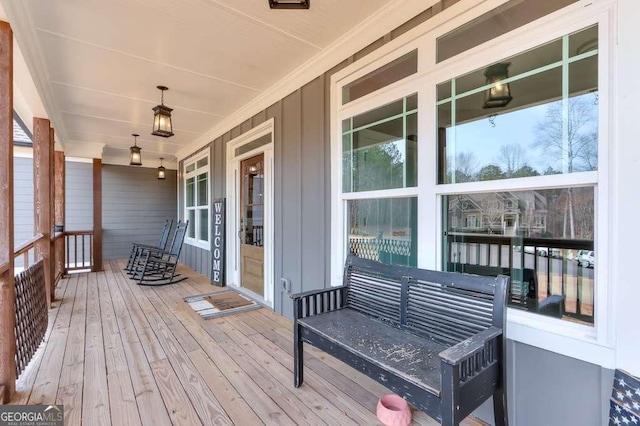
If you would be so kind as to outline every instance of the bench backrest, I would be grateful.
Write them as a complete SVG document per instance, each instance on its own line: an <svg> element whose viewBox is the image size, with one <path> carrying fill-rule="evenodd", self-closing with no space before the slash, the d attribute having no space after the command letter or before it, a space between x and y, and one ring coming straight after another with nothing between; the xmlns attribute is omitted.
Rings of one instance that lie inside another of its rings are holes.
<svg viewBox="0 0 640 426"><path fill-rule="evenodd" d="M375 317L416 334L430 338L447 345L453 345L493 325L504 329L505 315L506 291L509 279L503 276L497 277L476 276L452 272L431 271L410 267L384 264L350 255L345 265L344 284L348 286L346 306Z"/></svg>

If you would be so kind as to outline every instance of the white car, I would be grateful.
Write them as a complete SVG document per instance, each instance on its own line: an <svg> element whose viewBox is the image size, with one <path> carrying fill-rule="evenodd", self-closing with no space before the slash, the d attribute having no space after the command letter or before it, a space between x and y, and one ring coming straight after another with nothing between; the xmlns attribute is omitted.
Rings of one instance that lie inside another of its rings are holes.
<svg viewBox="0 0 640 426"><path fill-rule="evenodd" d="M576 258L576 261L577 259L579 265L583 267L590 267L590 268L594 267L594 251L580 250Z"/></svg>

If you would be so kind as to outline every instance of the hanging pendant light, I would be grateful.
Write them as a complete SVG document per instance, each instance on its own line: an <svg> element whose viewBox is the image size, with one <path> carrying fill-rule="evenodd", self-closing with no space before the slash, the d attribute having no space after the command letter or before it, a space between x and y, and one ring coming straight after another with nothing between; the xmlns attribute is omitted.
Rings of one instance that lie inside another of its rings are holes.
<svg viewBox="0 0 640 426"><path fill-rule="evenodd" d="M157 86L158 89L161 90L161 104L153 108L154 113L153 128L152 135L164 137L170 137L174 135L172 131L171 113L173 109L168 107L164 105L163 100L164 91L169 89L164 86Z"/></svg>
<svg viewBox="0 0 640 426"><path fill-rule="evenodd" d="M130 147L131 156L130 161L130 165L139 166L143 165L142 164L141 157L141 148L137 146L137 138L140 134L132 134L133 137L134 135L134 146Z"/></svg>
<svg viewBox="0 0 640 426"><path fill-rule="evenodd" d="M310 0L269 0L269 5L271 9L309 9Z"/></svg>
<svg viewBox="0 0 640 426"><path fill-rule="evenodd" d="M486 79L486 84L490 84L491 86L485 93L485 100L483 106L485 109L489 108L504 107L513 99L510 93L510 88L509 83L503 83L503 80L508 79L508 68L512 64L508 62L506 63L498 63L490 66L485 70L484 75Z"/></svg>
<svg viewBox="0 0 640 426"><path fill-rule="evenodd" d="M165 180L166 178L166 170L164 166L163 168L162 162L164 158L162 157L160 157L160 161L161 161L160 167L158 167L158 177L156 177L160 180Z"/></svg>

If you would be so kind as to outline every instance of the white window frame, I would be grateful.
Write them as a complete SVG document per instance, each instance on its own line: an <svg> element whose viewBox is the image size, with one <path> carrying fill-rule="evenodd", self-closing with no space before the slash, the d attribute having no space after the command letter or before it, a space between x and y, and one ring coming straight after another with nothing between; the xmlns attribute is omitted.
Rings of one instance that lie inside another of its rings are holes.
<svg viewBox="0 0 640 426"><path fill-rule="evenodd" d="M207 241L199 239L200 233L200 210L208 209L207 217L208 225L210 231L211 221L211 158L208 148L203 153L190 158L184 162L184 196L183 200L184 204L184 220L188 220L189 216L188 213L191 209L195 211L195 222L193 226L195 238L190 238L187 233L185 237L185 243L194 246L204 249L210 250L211 246L211 231ZM207 172L207 206L198 206L198 184L197 177ZM194 207L187 207L187 180L194 177ZM207 165L197 168L197 162L207 157ZM196 168L190 172L186 172L187 166L192 164L196 165ZM193 225L190 222L189 226Z"/></svg>
<svg viewBox="0 0 640 426"><path fill-rule="evenodd" d="M331 273L332 285L340 285L346 251L344 241L347 232L346 207L348 200L394 196L418 196L418 267L438 270L442 262L442 199L449 194L587 186L594 186L595 220L594 250L599 254L595 270L594 309L594 326L583 325L509 308L507 338L610 368L615 368L612 293L613 275L609 267L611 260L608 213L612 204L610 197L613 168L610 163L613 156L609 151L615 146L612 126L614 114L612 101L615 40L616 2L611 0L580 1L440 63L435 64L435 45L437 38L506 2L508 0L487 0L461 11L459 7L448 9L425 23L333 75L331 79L331 93L332 245ZM434 147L436 91L437 84L595 24L599 25L598 80L599 102L598 171L511 179L501 181L436 184L436 150L424 147ZM342 120L376 108L417 91L418 95L418 187L391 190L350 193L342 193ZM343 105L341 101L342 87L417 47L418 51L418 73Z"/></svg>

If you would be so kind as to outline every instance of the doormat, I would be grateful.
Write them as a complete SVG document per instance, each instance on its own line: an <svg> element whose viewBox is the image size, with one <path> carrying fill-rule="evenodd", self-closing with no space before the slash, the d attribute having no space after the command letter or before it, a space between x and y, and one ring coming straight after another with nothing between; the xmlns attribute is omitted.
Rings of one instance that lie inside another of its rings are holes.
<svg viewBox="0 0 640 426"><path fill-rule="evenodd" d="M260 308L262 306L245 296L232 290L227 290L223 291L185 297L184 299L191 307L195 311L204 319L210 319Z"/></svg>

